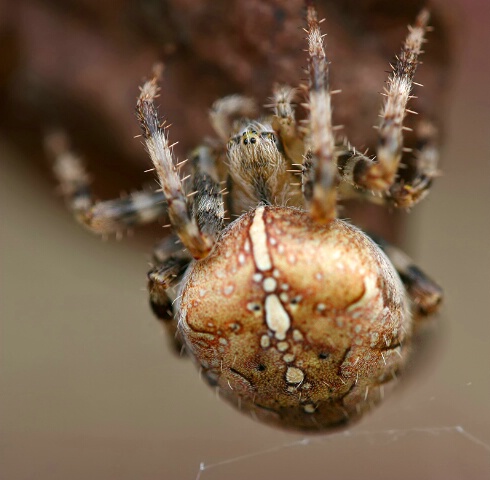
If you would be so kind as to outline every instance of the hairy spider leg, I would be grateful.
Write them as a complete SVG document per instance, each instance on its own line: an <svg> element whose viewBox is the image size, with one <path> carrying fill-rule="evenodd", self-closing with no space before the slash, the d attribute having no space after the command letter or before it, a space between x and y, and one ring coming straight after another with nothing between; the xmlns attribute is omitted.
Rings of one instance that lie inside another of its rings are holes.
<svg viewBox="0 0 490 480"><path fill-rule="evenodd" d="M373 203L390 207L403 208L411 208L426 197L434 180L439 174L438 166L439 158L439 151L437 141L437 129L432 122L425 120L420 120L415 127L416 144L409 162L409 174L405 173L397 178L390 188L379 195L375 195L362 184L362 173L373 164L374 160L359 152L347 142L339 147L338 166L342 181L355 188L351 189L342 188L343 198L357 198L369 201Z"/></svg>
<svg viewBox="0 0 490 480"><path fill-rule="evenodd" d="M148 273L148 286L150 306L154 314L163 324L167 330L172 343L178 352L183 352L183 344L177 332L177 321L172 305L175 295L169 293L169 289L177 286L181 280L192 259L187 253L181 249L181 242L176 236L172 235L158 244L154 250L153 255L154 265ZM215 240L223 228L224 218L224 213L222 193L217 177L215 161L210 148L206 146L200 146L194 150L191 156L191 161L193 169L193 186L194 190L191 194L191 210L202 232Z"/></svg>
<svg viewBox="0 0 490 480"><path fill-rule="evenodd" d="M293 103L296 94L296 90L289 86L276 84L273 89L272 103L265 106L273 109L272 125L273 129L277 132L281 139L285 154L292 163L299 165L302 163L304 150L304 140L296 121Z"/></svg>
<svg viewBox="0 0 490 480"><path fill-rule="evenodd" d="M332 125L331 97L329 89L329 77L328 62L325 55L323 37L320 30L316 11L312 4L308 1L307 10L308 66L309 81L308 102L307 107L309 111L309 130L308 147L303 164L303 193L310 210L310 214L314 221L321 223L328 223L336 217L336 188L338 181L336 161L335 140Z"/></svg>
<svg viewBox="0 0 490 480"><path fill-rule="evenodd" d="M413 80L418 63L418 57L421 52L429 18L429 10L423 9L418 15L413 27L409 27L409 32L392 72L389 76L385 100L381 112L381 120L378 131L377 163L373 170L373 177L380 179L378 190L384 190L393 183L401 159L403 147L403 121L406 114L406 107L411 94Z"/></svg>
<svg viewBox="0 0 490 480"><path fill-rule="evenodd" d="M171 224L184 245L195 259L205 258L210 252L215 242L214 236L201 231L196 217L189 207L189 202L183 189L183 180L180 176L179 168L175 163L171 145L169 145L167 134L158 116L154 101L158 93L158 80L159 72L155 72L152 79L148 81L142 86L136 109L137 115L143 134L147 149L158 176L161 187L168 204L168 212Z"/></svg>
<svg viewBox="0 0 490 480"><path fill-rule="evenodd" d="M152 312L167 330L168 336L173 346L178 353L182 354L183 350L183 344L177 333L177 320L173 306L177 293L177 287L181 281L187 268L191 262L192 258L187 250L183 250L181 240L175 235L171 234L160 241L153 250L152 267L147 275L148 282L147 286L149 294L149 301Z"/></svg>
<svg viewBox="0 0 490 480"><path fill-rule="evenodd" d="M148 281L149 301L151 309L156 318L160 321L166 330L167 336L177 353L183 354L184 350L183 343L178 332L178 322L173 307L173 299L168 290L175 286L179 283L189 264L189 259L184 257L176 256L170 256L163 262L158 264L148 272Z"/></svg>
<svg viewBox="0 0 490 480"><path fill-rule="evenodd" d="M216 165L216 158L213 151L210 147L201 145L192 152L191 157L193 172L192 183L193 181L192 204L192 209L193 215L196 219L201 232L216 240L224 225L224 217L225 213L223 195L225 189L221 188Z"/></svg>
<svg viewBox="0 0 490 480"><path fill-rule="evenodd" d="M408 255L398 248L376 236L370 235L372 239L376 242L385 253L397 271L414 306L414 313L419 317L426 317L436 313L439 308L443 298L443 292L440 286L423 272Z"/></svg>
<svg viewBox="0 0 490 480"><path fill-rule="evenodd" d="M344 159L342 169L347 180L362 188L385 193L394 183L403 153L403 130L407 128L403 126L403 121L407 112L406 108L412 92L413 80L418 63L418 58L422 51L422 46L425 41L424 37L428 27L429 13L425 8L419 14L413 26L409 26L409 33L388 79L383 95L385 99L380 114L381 119L378 128L377 160L356 153Z"/></svg>
<svg viewBox="0 0 490 480"><path fill-rule="evenodd" d="M102 235L115 234L121 235L128 228L157 221L165 215L167 210L167 204L163 193L139 191L122 198L99 202L94 199L90 186L91 180L81 159L71 151L67 137L62 131L56 131L47 135L45 139L45 146L48 154L53 160L53 171L59 183L61 191L69 208L78 222L94 233Z"/></svg>
<svg viewBox="0 0 490 480"><path fill-rule="evenodd" d="M434 179L440 175L438 168L439 156L439 151L437 139L437 129L433 123L427 120L423 120L418 122L415 128L416 140L417 144L414 153L413 163L411 175L408 179L402 180L397 179L391 187L386 199L396 207L403 208L410 208L427 196Z"/></svg>

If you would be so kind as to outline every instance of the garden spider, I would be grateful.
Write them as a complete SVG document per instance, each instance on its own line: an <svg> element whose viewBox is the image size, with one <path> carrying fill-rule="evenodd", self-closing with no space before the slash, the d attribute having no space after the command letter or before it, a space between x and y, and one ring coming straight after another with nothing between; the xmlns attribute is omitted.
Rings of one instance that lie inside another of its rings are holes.
<svg viewBox="0 0 490 480"><path fill-rule="evenodd" d="M436 128L423 119L417 126L418 151L403 148L403 121L429 16L425 9L419 14L389 75L379 122L376 159L360 153L344 139L338 140L331 119L331 94L328 81L328 64L315 8L307 1L308 58L307 117L303 124L296 123L293 105L295 90L286 86L274 86L272 115L258 118L255 102L238 94L216 101L209 117L219 140L203 143L189 156L193 174L181 179L182 162L176 163L165 125L158 116L154 102L158 92L159 70L142 86L136 109L146 146L162 188L158 192L134 194L128 198L95 203L90 192L88 176L81 162L71 154L62 133L48 136L47 147L54 159L54 169L64 194L77 219L96 234L117 233L130 226L151 222L167 212L174 232L157 246L148 280L151 308L169 330L175 346L192 357L206 380L227 400L260 420L285 427L306 430L325 430L353 421L380 401L410 357L411 340L422 319L435 312L442 297L441 289L396 248L380 240L374 241L353 225L336 218L337 196L361 198L396 207L410 207L426 195L437 170ZM411 181L402 181L397 174L403 155L413 155L417 164ZM192 188L187 194L183 182L189 177ZM302 181L294 185L294 175L300 174ZM230 223L224 214L239 217Z"/></svg>

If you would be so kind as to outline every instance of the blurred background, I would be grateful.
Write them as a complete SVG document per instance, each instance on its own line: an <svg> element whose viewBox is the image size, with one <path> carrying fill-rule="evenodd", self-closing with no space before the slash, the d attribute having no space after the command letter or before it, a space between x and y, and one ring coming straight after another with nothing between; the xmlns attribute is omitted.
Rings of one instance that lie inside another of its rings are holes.
<svg viewBox="0 0 490 480"><path fill-rule="evenodd" d="M163 230L158 226L138 231L134 237L104 242L82 230L64 209L43 155L41 141L47 125L63 124L94 173L96 193L106 199L149 181L146 160L132 113L137 87L156 59L166 61L164 110L173 124L172 138L181 141L180 157L199 138L210 133L206 120L207 107L219 96L237 91L255 95L264 104L273 80L298 82L302 75L301 1L240 2L172 1L0 1L0 206L1 210L0 277L0 477L10 480L39 479L195 479L203 462L202 479L296 478L457 479L486 479L490 474L490 372L488 294L490 283L490 116L489 1L485 0L432 1L436 31L431 35L418 80L424 84L416 109L433 118L443 130L442 175L427 199L409 215L362 211L364 222L400 243L444 288L446 297L431 355L422 357L417 373L395 395L346 433L308 437L263 426L231 409L200 381L191 362L174 357L148 307L145 281L150 249ZM335 115L358 145L370 146L385 70L422 2L349 1L320 3L332 62L332 85L344 92L335 98Z"/></svg>

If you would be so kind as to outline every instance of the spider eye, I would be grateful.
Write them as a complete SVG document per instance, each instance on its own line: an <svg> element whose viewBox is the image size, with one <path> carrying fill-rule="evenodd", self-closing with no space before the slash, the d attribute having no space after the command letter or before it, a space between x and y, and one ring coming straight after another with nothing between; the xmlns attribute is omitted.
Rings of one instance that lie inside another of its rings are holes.
<svg viewBox="0 0 490 480"><path fill-rule="evenodd" d="M250 144L254 144L257 143L257 138L258 136L255 131L251 131L247 133L244 133L243 138L243 144L246 145L250 143Z"/></svg>
<svg viewBox="0 0 490 480"><path fill-rule="evenodd" d="M276 135L272 132L265 132L261 134L261 137L266 139L272 142L276 145L278 144L278 139Z"/></svg>

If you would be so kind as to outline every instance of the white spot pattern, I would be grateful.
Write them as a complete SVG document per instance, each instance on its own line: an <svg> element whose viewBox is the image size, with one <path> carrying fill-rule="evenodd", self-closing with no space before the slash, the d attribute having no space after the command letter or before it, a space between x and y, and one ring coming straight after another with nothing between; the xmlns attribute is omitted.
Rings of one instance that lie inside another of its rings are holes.
<svg viewBox="0 0 490 480"><path fill-rule="evenodd" d="M277 340L285 340L287 332L291 325L290 317L281 302L278 296L272 293L277 287L277 283L275 279L271 277L264 278L262 286L267 295L264 302L265 318L268 327L274 334ZM271 270L273 266L267 242L267 236L264 218L264 207L259 207L256 211L249 231L254 262L258 270L263 272ZM262 278L262 274L258 272L252 277L256 281ZM280 273L276 269L276 276Z"/></svg>
<svg viewBox="0 0 490 480"><path fill-rule="evenodd" d="M303 371L296 367L288 367L287 371L286 372L286 381L289 383L297 384L301 383L304 379L304 375Z"/></svg>
<svg viewBox="0 0 490 480"><path fill-rule="evenodd" d="M264 220L263 218L264 212L264 207L259 207L255 213L253 221L249 231L252 244L253 257L257 268L262 271L266 271L272 268L272 264L267 245L267 239Z"/></svg>
<svg viewBox="0 0 490 480"><path fill-rule="evenodd" d="M263 287L266 292L273 292L276 288L277 284L274 278L270 277L269 277L265 279L263 283Z"/></svg>
<svg viewBox="0 0 490 480"><path fill-rule="evenodd" d="M269 329L275 333L275 337L279 340L284 340L286 337L286 333L290 326L290 318L279 299L275 294L269 294L265 300L265 310L266 322Z"/></svg>

